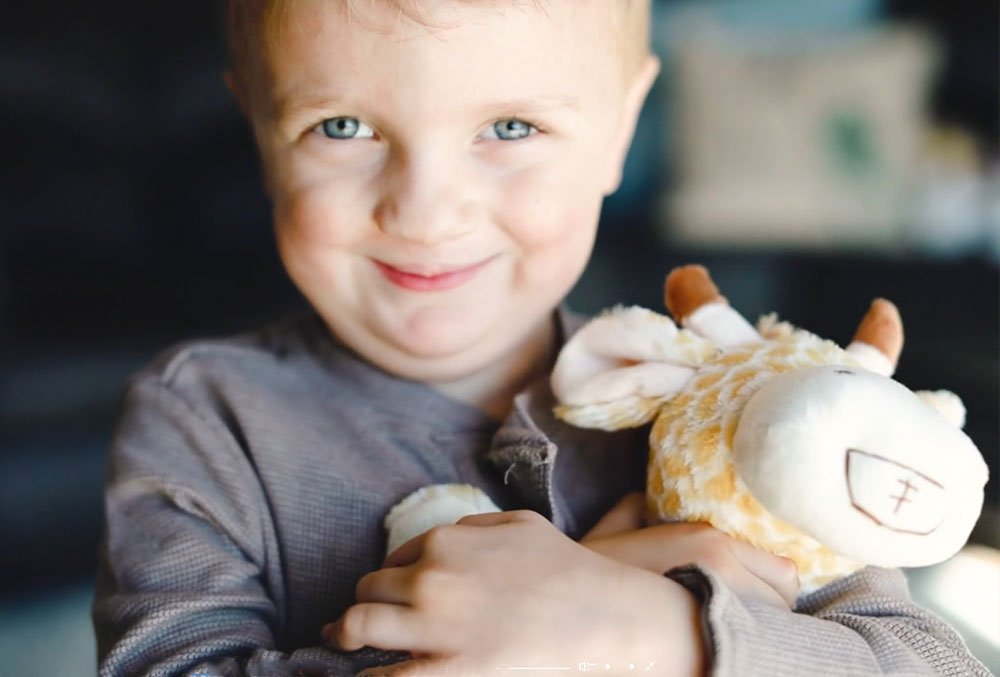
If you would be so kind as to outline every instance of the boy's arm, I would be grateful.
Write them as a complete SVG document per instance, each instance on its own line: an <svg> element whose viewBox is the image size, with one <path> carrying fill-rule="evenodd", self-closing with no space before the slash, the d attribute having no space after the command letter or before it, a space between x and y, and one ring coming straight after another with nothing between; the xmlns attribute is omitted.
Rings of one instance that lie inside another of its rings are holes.
<svg viewBox="0 0 1000 677"><path fill-rule="evenodd" d="M713 572L691 568L670 572L670 577L684 585L701 599L704 630L713 675L759 675L796 677L804 674L873 675L943 675L989 677L990 673L967 650L957 633L939 618L910 601L905 578L901 571L869 567L827 586L800 601L794 614L765 604L744 603Z"/></svg>
<svg viewBox="0 0 1000 677"><path fill-rule="evenodd" d="M959 636L945 622L911 602L904 575L898 570L869 567L800 599L794 614L745 582L756 576L779 592L783 590L782 578L765 552L757 566L747 554L748 545L731 539L710 528L684 524L643 527L643 494L627 494L580 542L603 555L655 572L667 571L669 577L685 586L699 601L706 654L711 661L712 675L799 675L805 674L892 675L990 675L968 652ZM712 549L733 551L737 557L719 557ZM701 564L675 567L676 563L689 561Z"/></svg>
<svg viewBox="0 0 1000 677"><path fill-rule="evenodd" d="M286 655L275 650L283 623L284 584L276 538L264 534L274 526L263 514L267 501L245 453L223 424L199 413L157 379L147 378L136 381L127 394L111 454L106 497L106 525L101 547L99 579L93 609L100 677L151 675L265 675L269 676L351 674L375 661L363 654L343 655L318 646Z"/></svg>
<svg viewBox="0 0 1000 677"><path fill-rule="evenodd" d="M364 577L358 585L358 603L331 627L326 639L341 649L368 645L405 647L422 657L384 669L368 670L364 674L400 677L421 674L489 674L516 666L576 666L579 661L616 663L614 674L625 674L622 661L650 667L649 674L790 677L833 674L852 676L887 675L989 675L946 624L910 602L900 571L867 568L804 599L797 613L748 589L737 593L727 582L734 574L719 575L714 569L672 568L666 580L636 566L601 567L574 550L580 546L567 540L535 513L518 511L466 517L453 526L440 527L405 544L387 559L386 567ZM674 591L678 582L691 593L691 604L680 603ZM686 665L687 658L705 656L705 666Z"/></svg>

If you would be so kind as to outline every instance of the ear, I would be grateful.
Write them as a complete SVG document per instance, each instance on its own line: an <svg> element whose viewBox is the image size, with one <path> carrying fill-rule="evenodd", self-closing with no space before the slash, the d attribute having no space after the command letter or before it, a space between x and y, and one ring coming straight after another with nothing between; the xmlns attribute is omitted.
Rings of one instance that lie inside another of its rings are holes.
<svg viewBox="0 0 1000 677"><path fill-rule="evenodd" d="M625 160L633 139L640 111L655 80L660 71L660 61L655 55L649 55L633 75L632 80L626 90L621 119L617 137L613 150L612 162L609 166L610 172L605 184L604 194L609 195L617 190L620 185Z"/></svg>
<svg viewBox="0 0 1000 677"><path fill-rule="evenodd" d="M938 390L936 391L915 391L916 395L924 402L937 411L956 427L960 429L964 427L966 415L966 409L961 399L955 394L946 390Z"/></svg>

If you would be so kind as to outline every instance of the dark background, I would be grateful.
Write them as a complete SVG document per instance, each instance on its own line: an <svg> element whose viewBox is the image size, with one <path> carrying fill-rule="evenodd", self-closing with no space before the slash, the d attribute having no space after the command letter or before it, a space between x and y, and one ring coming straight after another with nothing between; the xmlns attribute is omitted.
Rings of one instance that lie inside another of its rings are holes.
<svg viewBox="0 0 1000 677"><path fill-rule="evenodd" d="M249 329L303 306L276 259L251 136L221 81L223 59L213 3L203 0L74 2L35 0L0 8L0 306L0 602L19 604L65 585L90 586L101 522L101 484L117 399L127 375L177 340ZM596 257L570 300L576 308L589 312L620 301L659 308L663 275L676 263L706 262L732 303L750 318L769 310L844 344L874 295L890 297L900 306L909 337L897 378L913 388L948 388L960 394L969 408L968 432L992 464L988 507L993 519L975 537L996 545L1000 277L995 259L972 252L948 258L898 253L865 255L766 250L678 250L664 244L655 207L660 190L671 183L668 166L647 150L658 143L648 108L638 150L632 155L623 191L607 201ZM998 3L991 1L892 0L885 8L886 17L921 21L943 40L945 59L931 107L935 120L962 126L979 140L988 163L998 161Z"/></svg>

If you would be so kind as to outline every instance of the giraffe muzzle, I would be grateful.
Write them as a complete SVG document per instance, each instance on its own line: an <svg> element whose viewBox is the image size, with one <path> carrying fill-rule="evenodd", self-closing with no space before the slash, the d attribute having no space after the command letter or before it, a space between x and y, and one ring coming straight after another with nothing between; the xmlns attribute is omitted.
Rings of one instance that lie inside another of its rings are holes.
<svg viewBox="0 0 1000 677"><path fill-rule="evenodd" d="M848 449L846 454L845 471L847 486L852 506L879 526L893 531L921 536L928 535L937 529L944 520L947 507L947 498L945 489L940 482L906 465L879 455L856 449Z"/></svg>

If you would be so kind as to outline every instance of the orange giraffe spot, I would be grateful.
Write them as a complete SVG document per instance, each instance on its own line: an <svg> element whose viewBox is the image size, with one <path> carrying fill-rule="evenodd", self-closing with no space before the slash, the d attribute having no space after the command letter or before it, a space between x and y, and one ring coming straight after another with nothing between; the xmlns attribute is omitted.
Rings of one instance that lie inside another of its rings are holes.
<svg viewBox="0 0 1000 677"><path fill-rule="evenodd" d="M773 521L773 528L779 535L787 537L798 535L798 530L786 523L776 518Z"/></svg>
<svg viewBox="0 0 1000 677"><path fill-rule="evenodd" d="M649 474L648 491L654 495L662 495L664 491L664 484L662 475L658 468L652 468Z"/></svg>
<svg viewBox="0 0 1000 677"><path fill-rule="evenodd" d="M734 471L730 465L725 470L709 480L705 484L702 493L714 500L719 502L726 501L732 498L736 492Z"/></svg>
<svg viewBox="0 0 1000 677"><path fill-rule="evenodd" d="M685 477L689 477L691 473L690 467L681 453L674 451L675 452L665 454L660 461L663 472L669 477L678 478Z"/></svg>
<svg viewBox="0 0 1000 677"><path fill-rule="evenodd" d="M665 516L677 516L680 514L681 506L681 499L678 493L675 490L671 489L664 493L661 503L661 514Z"/></svg>
<svg viewBox="0 0 1000 677"><path fill-rule="evenodd" d="M759 522L753 520L747 522L743 530L745 535L746 540L757 547L762 543L766 542L767 533L763 527Z"/></svg>
<svg viewBox="0 0 1000 677"><path fill-rule="evenodd" d="M737 500L739 510L751 518L758 518L764 516L764 510L758 501L754 497L747 493L741 493Z"/></svg>
<svg viewBox="0 0 1000 677"><path fill-rule="evenodd" d="M759 375L760 371L756 369L745 369L733 375L729 382L734 396L740 393L745 388Z"/></svg>
<svg viewBox="0 0 1000 677"><path fill-rule="evenodd" d="M730 450L734 450L734 442L738 427L738 420L733 420L731 419L725 423L723 429L725 445Z"/></svg>
<svg viewBox="0 0 1000 677"><path fill-rule="evenodd" d="M786 357L791 355L797 351L797 346L795 341L789 341L786 339L776 346L768 352L768 356L773 358L778 357Z"/></svg>
<svg viewBox="0 0 1000 677"><path fill-rule="evenodd" d="M650 436L652 440L665 440L669 434L670 428L674 421L673 417L669 416L665 413L663 413L655 419L651 431Z"/></svg>
<svg viewBox="0 0 1000 677"><path fill-rule="evenodd" d="M804 552L799 548L790 548L780 554L791 559L796 565L800 574L811 569L813 565L813 560Z"/></svg>
<svg viewBox="0 0 1000 677"><path fill-rule="evenodd" d="M693 394L689 392L685 392L674 397L670 400L664 408L664 413L661 417L677 418L684 414L684 413L694 398Z"/></svg>
<svg viewBox="0 0 1000 677"><path fill-rule="evenodd" d="M704 467L718 452L719 442L721 434L721 427L718 425L711 425L703 428L696 433L693 437L693 450L694 462L696 466Z"/></svg>
<svg viewBox="0 0 1000 677"><path fill-rule="evenodd" d="M725 374L722 370L714 372L708 373L698 378L694 383L694 388L697 390L706 390L715 386L718 382L724 378Z"/></svg>
<svg viewBox="0 0 1000 677"><path fill-rule="evenodd" d="M719 390L711 390L703 395L698 401L695 406L695 417L699 420L703 421L712 417L719 408Z"/></svg>
<svg viewBox="0 0 1000 677"><path fill-rule="evenodd" d="M727 354L712 362L712 366L716 365L729 367L737 365L743 364L751 357L752 353L744 350Z"/></svg>

